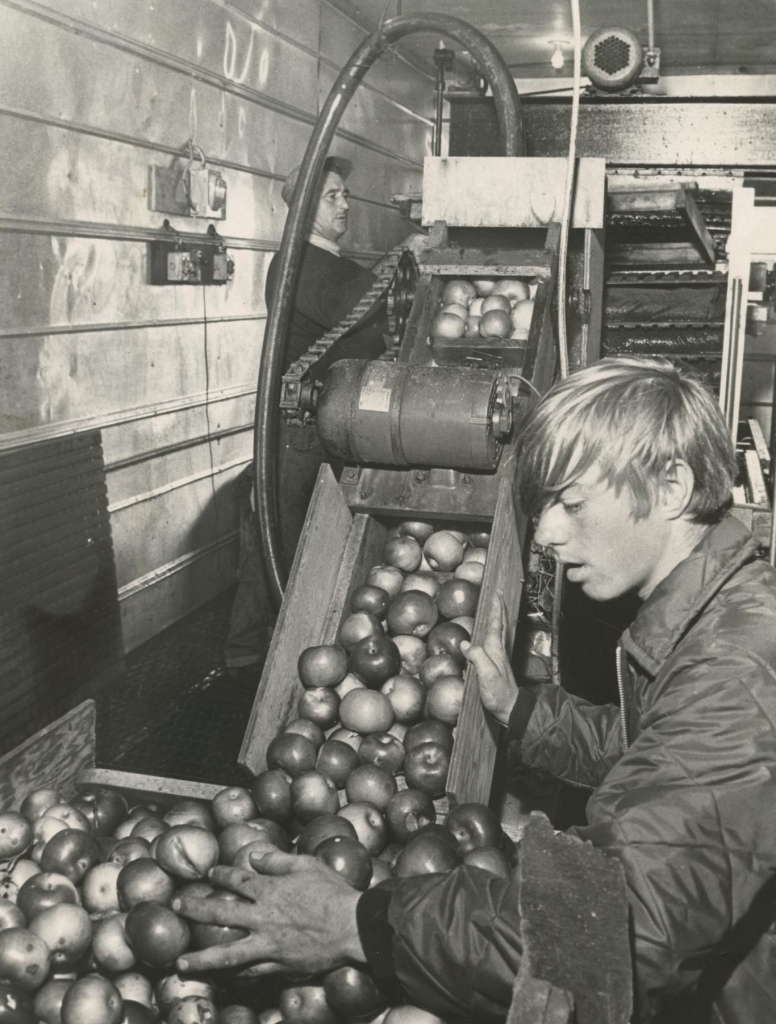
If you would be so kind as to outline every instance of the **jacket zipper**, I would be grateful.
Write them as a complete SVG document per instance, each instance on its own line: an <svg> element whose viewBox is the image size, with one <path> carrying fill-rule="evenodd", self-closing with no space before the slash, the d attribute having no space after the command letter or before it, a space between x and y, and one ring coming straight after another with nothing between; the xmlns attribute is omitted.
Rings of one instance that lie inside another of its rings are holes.
<svg viewBox="0 0 776 1024"><path fill-rule="evenodd" d="M622 647L618 646L616 650L616 669L618 688L620 703L620 719L622 738L624 748L627 752L629 745L627 727L627 720L625 704L625 700L624 683L622 667Z"/></svg>

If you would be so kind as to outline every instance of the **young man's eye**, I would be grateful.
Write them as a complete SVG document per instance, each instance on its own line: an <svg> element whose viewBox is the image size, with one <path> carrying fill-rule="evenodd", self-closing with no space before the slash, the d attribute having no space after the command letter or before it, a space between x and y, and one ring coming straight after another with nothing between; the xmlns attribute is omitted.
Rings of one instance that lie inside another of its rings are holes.
<svg viewBox="0 0 776 1024"><path fill-rule="evenodd" d="M562 505L564 510L567 514L572 515L579 513L584 506L584 502L563 502Z"/></svg>

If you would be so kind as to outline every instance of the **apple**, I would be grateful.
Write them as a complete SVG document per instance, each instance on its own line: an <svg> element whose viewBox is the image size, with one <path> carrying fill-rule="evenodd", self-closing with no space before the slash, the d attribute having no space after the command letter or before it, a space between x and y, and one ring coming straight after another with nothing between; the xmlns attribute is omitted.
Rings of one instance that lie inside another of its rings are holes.
<svg viewBox="0 0 776 1024"><path fill-rule="evenodd" d="M472 636L474 630L475 620L473 617L467 616L459 616L450 620L451 623L458 625L465 629L469 636Z"/></svg>
<svg viewBox="0 0 776 1024"><path fill-rule="evenodd" d="M52 788L39 788L28 794L22 801L20 807L20 814L29 821L33 822L45 814L48 808L63 803L63 797L58 791Z"/></svg>
<svg viewBox="0 0 776 1024"><path fill-rule="evenodd" d="M369 613L379 619L383 616L390 599L390 594L383 588L369 584L363 584L355 589L350 599L350 609L352 613L363 612Z"/></svg>
<svg viewBox="0 0 776 1024"><path fill-rule="evenodd" d="M125 929L131 947L140 961L148 966L160 968L171 965L188 948L191 937L190 929L186 921L167 907L155 902L145 901L134 905L127 915Z"/></svg>
<svg viewBox="0 0 776 1024"><path fill-rule="evenodd" d="M394 712L395 720L402 724L412 724L420 719L425 705L426 697L426 691L422 683L410 675L397 675L388 679L383 685L380 692L388 697Z"/></svg>
<svg viewBox="0 0 776 1024"><path fill-rule="evenodd" d="M477 294L475 286L468 280L461 278L451 278L445 283L441 297L441 301L442 305L447 305L453 303L458 303L467 307L471 300L475 298Z"/></svg>
<svg viewBox="0 0 776 1024"><path fill-rule="evenodd" d="M72 801L72 806L81 812L90 823L94 836L108 836L128 816L128 804L122 795L114 790L104 789L99 789L95 791L84 793Z"/></svg>
<svg viewBox="0 0 776 1024"><path fill-rule="evenodd" d="M58 978L51 978L35 993L34 1008L36 1019L45 1024L61 1024L61 1007L66 993L73 983L72 979ZM5 1021L2 1010L0 1010L0 1022ZM3 1002L0 998L0 1007Z"/></svg>
<svg viewBox="0 0 776 1024"><path fill-rule="evenodd" d="M339 809L338 815L351 823L356 832L356 836L372 857L378 855L385 846L387 841L387 828L383 817L378 808L369 803L361 802L352 802Z"/></svg>
<svg viewBox="0 0 776 1024"><path fill-rule="evenodd" d="M84 908L94 917L99 917L119 911L118 890L118 877L124 865L114 862L106 862L94 866L87 873L81 885L81 898Z"/></svg>
<svg viewBox="0 0 776 1024"><path fill-rule="evenodd" d="M409 675L415 675L428 656L424 640L420 637L407 635L398 635L393 637L394 642L400 654L401 660L401 671Z"/></svg>
<svg viewBox="0 0 776 1024"><path fill-rule="evenodd" d="M479 598L480 589L478 585L468 580L454 578L444 582L441 586L436 601L440 614L443 618L450 619L459 616L474 616Z"/></svg>
<svg viewBox="0 0 776 1024"><path fill-rule="evenodd" d="M504 879L510 878L511 868L509 859L503 851L493 846L485 846L483 847L476 847L464 854L464 864L479 868Z"/></svg>
<svg viewBox="0 0 776 1024"><path fill-rule="evenodd" d="M386 806L384 814L389 834L395 842L406 843L424 826L436 822L436 812L433 801L429 795L416 789L405 789L393 795Z"/></svg>
<svg viewBox="0 0 776 1024"><path fill-rule="evenodd" d="M65 876L55 873L45 873L41 872L29 878L20 888L17 897L17 905L24 915L27 921L31 921L37 913L49 907L62 903L67 903L75 905L79 903L78 893L74 884Z"/></svg>
<svg viewBox="0 0 776 1024"><path fill-rule="evenodd" d="M157 1024L158 1017L154 1011L146 1005L131 1000L123 999L122 1016L120 1024ZM172 1022L175 1019L171 1016L168 1021ZM185 1024L188 1024L192 1018L188 1018Z"/></svg>
<svg viewBox="0 0 776 1024"><path fill-rule="evenodd" d="M150 844L147 840L136 837L128 837L117 842L113 847L108 858L108 862L118 864L122 866L138 858L150 856Z"/></svg>
<svg viewBox="0 0 776 1024"><path fill-rule="evenodd" d="M441 530L432 534L425 543L423 550L428 563L433 570L443 572L452 571L463 561L464 547L460 540L451 531Z"/></svg>
<svg viewBox="0 0 776 1024"><path fill-rule="evenodd" d="M33 840L33 826L27 818L16 812L9 811L0 814L0 862L21 856L32 844Z"/></svg>
<svg viewBox="0 0 776 1024"><path fill-rule="evenodd" d="M430 597L435 598L441 585L439 581L432 572L423 571L409 573L405 578L402 585L402 591L417 590L427 593Z"/></svg>
<svg viewBox="0 0 776 1024"><path fill-rule="evenodd" d="M339 1024L338 1018L328 1005L323 987L318 985L295 985L283 990L280 996L279 1005L283 1020L288 1024Z"/></svg>
<svg viewBox="0 0 776 1024"><path fill-rule="evenodd" d="M0 898L0 932L9 928L24 928L26 925L26 917L16 904L5 898Z"/></svg>
<svg viewBox="0 0 776 1024"><path fill-rule="evenodd" d="M69 828L79 829L87 833L91 831L91 827L89 821L83 813L67 803L60 803L52 806L46 812L47 816L57 818L65 822Z"/></svg>
<svg viewBox="0 0 776 1024"><path fill-rule="evenodd" d="M219 844L212 832L194 825L181 825L172 827L160 837L155 853L157 862L167 872L174 877L190 881L204 878L210 869L217 864L219 856ZM254 807L252 799L249 804Z"/></svg>
<svg viewBox="0 0 776 1024"><path fill-rule="evenodd" d="M325 738L325 734L322 728L314 722L308 719L302 718L291 720L282 731L285 733L297 733L304 736L311 741L318 751Z"/></svg>
<svg viewBox="0 0 776 1024"><path fill-rule="evenodd" d="M51 965L51 953L45 942L36 934L25 928L10 928L0 932L0 982L17 986L28 992L34 991L42 985L46 979Z"/></svg>
<svg viewBox="0 0 776 1024"><path fill-rule="evenodd" d="M258 813L262 817L281 823L287 821L291 816L290 780L282 771L270 769L259 774L251 784L251 791Z"/></svg>
<svg viewBox="0 0 776 1024"><path fill-rule="evenodd" d="M365 737L358 752L357 759L363 765L372 765L380 767L395 775L402 770L405 756L405 750L403 744L394 736L386 732L371 734Z"/></svg>
<svg viewBox="0 0 776 1024"><path fill-rule="evenodd" d="M465 686L464 681L458 676L451 675L441 677L432 684L428 691L426 703L426 713L431 718L437 719L453 727L457 723L461 709Z"/></svg>
<svg viewBox="0 0 776 1024"><path fill-rule="evenodd" d="M218 836L219 854L220 862L227 865L232 864L234 857L240 848L251 842L260 840L268 842L284 852L290 852L290 841L286 832L280 824L269 819L256 819L250 822L233 823L225 828Z"/></svg>
<svg viewBox="0 0 776 1024"><path fill-rule="evenodd" d="M134 860L124 866L116 879L120 907L124 910L129 910L138 904L152 901L158 904L168 905L172 899L175 887L174 879L153 859L149 857Z"/></svg>
<svg viewBox="0 0 776 1024"><path fill-rule="evenodd" d="M187 996L172 1005L165 1020L165 1024L192 1024L202 1022L213 1022L221 1020L217 1007L214 1001L201 996Z"/></svg>
<svg viewBox="0 0 776 1024"><path fill-rule="evenodd" d="M482 584L485 568L483 564L477 561L469 560L464 560L454 572L454 578L467 580L478 586Z"/></svg>
<svg viewBox="0 0 776 1024"><path fill-rule="evenodd" d="M366 612L355 612L345 618L340 628L339 639L346 651L350 652L357 642L369 636L381 636L384 632L380 620L373 614Z"/></svg>
<svg viewBox="0 0 776 1024"><path fill-rule="evenodd" d="M155 1011L156 1003L152 982L144 975L137 971L127 970L115 975L112 980L121 994L124 1001L131 1001L149 1008Z"/></svg>
<svg viewBox="0 0 776 1024"><path fill-rule="evenodd" d="M421 546L415 538L407 535L403 535L396 538L388 540L384 548L383 559L384 564L398 568L404 572L413 572L419 567L423 554Z"/></svg>
<svg viewBox="0 0 776 1024"><path fill-rule="evenodd" d="M209 979L189 974L182 976L176 973L172 973L162 978L156 986L156 998L161 1012L165 1016L175 1002L192 995L199 995L211 1000L215 1000L217 993L215 987Z"/></svg>
<svg viewBox="0 0 776 1024"><path fill-rule="evenodd" d="M387 731L394 722L394 712L388 697L376 690L365 689L350 691L341 702L340 713L341 720L344 727L363 734Z"/></svg>
<svg viewBox="0 0 776 1024"><path fill-rule="evenodd" d="M170 826L181 825L196 825L210 831L216 831L216 822L209 804L195 799L187 799L176 802L167 812L162 815L163 821Z"/></svg>
<svg viewBox="0 0 776 1024"><path fill-rule="evenodd" d="M296 820L302 824L306 824L314 818L322 814L335 814L339 807L339 801L336 784L325 774L317 770L311 770L300 775L292 781L291 788L292 813Z"/></svg>
<svg viewBox="0 0 776 1024"><path fill-rule="evenodd" d="M331 727L338 721L340 705L340 698L334 689L327 687L313 687L305 690L300 696L297 707L297 712L301 718L310 720L324 729Z"/></svg>
<svg viewBox="0 0 776 1024"><path fill-rule="evenodd" d="M429 688L438 678L451 675L457 675L463 677L463 667L459 659L451 654L446 653L429 656L421 667L419 673L420 680Z"/></svg>
<svg viewBox="0 0 776 1024"><path fill-rule="evenodd" d="M394 566L379 565L372 568L367 577L367 584L373 586L378 587L384 590L392 597L399 593L401 589L404 577L400 569Z"/></svg>
<svg viewBox="0 0 776 1024"><path fill-rule="evenodd" d="M318 846L326 839L336 836L346 836L353 839L357 838L357 832L353 822L337 813L322 815L312 821L303 828L297 840L296 846L298 854L314 854Z"/></svg>
<svg viewBox="0 0 776 1024"><path fill-rule="evenodd" d="M326 1000L334 1012L349 1020L360 1019L375 1015L385 1009L386 1003L385 997L377 987L371 976L364 970L348 965L332 971L325 975L323 984Z"/></svg>
<svg viewBox="0 0 776 1024"><path fill-rule="evenodd" d="M232 786L221 790L211 801L212 812L218 826L222 828L235 821L245 821L255 817L257 813L257 809L250 792L246 787Z"/></svg>
<svg viewBox="0 0 776 1024"><path fill-rule="evenodd" d="M318 753L316 768L330 779L337 788L343 787L350 773L359 763L359 753L350 745L338 740L328 739L324 743Z"/></svg>
<svg viewBox="0 0 776 1024"><path fill-rule="evenodd" d="M227 944L247 937L249 933L246 929L224 925L191 922L191 927L194 949L204 949L211 946ZM229 890L218 888L206 897L207 900L217 900L223 902L239 902L246 903L251 902ZM188 998L204 998L200 996Z"/></svg>
<svg viewBox="0 0 776 1024"><path fill-rule="evenodd" d="M403 878L426 874L447 872L463 863L463 858L459 851L432 832L424 832L410 840L396 861L395 870L396 875Z"/></svg>
<svg viewBox="0 0 776 1024"><path fill-rule="evenodd" d="M13 862L13 866L5 865L0 874L0 898L5 898L16 904L20 887L33 875L40 873L40 866L34 861L26 858L22 858Z"/></svg>
<svg viewBox="0 0 776 1024"><path fill-rule="evenodd" d="M93 926L88 914L82 907L69 904L60 904L42 911L33 918L29 925L29 930L42 939L51 952L51 962L54 969L70 968L86 951L92 940Z"/></svg>
<svg viewBox="0 0 776 1024"><path fill-rule="evenodd" d="M391 797L397 790L397 784L391 772L382 767L372 764L362 764L351 772L345 784L345 792L349 802L365 802L374 805L378 810L383 811Z"/></svg>
<svg viewBox="0 0 776 1024"><path fill-rule="evenodd" d="M279 1008L271 1008L259 1013L257 1018L255 1024L286 1024L286 1023Z"/></svg>
<svg viewBox="0 0 776 1024"><path fill-rule="evenodd" d="M272 769L280 769L286 772L293 778L305 771L314 768L316 760L316 749L313 743L305 737L298 734L284 733L274 738L268 746L266 755L268 767Z"/></svg>
<svg viewBox="0 0 776 1024"><path fill-rule="evenodd" d="M340 727L329 732L327 739L334 740L349 744L357 753L363 740L362 735L351 729Z"/></svg>
<svg viewBox="0 0 776 1024"><path fill-rule="evenodd" d="M168 823L158 818L152 817L146 817L137 821L130 834L133 837L137 837L145 839L150 843L158 836L171 827Z"/></svg>
<svg viewBox="0 0 776 1024"><path fill-rule="evenodd" d="M33 843L30 855L35 862L39 863L44 849L51 838L58 833L69 829L68 824L61 819L46 815L44 815L35 820L33 827Z"/></svg>
<svg viewBox="0 0 776 1024"><path fill-rule="evenodd" d="M400 523L399 528L400 534L407 535L412 537L422 544L434 531L434 527L430 522L415 520L408 520Z"/></svg>
<svg viewBox="0 0 776 1024"><path fill-rule="evenodd" d="M528 298L529 292L529 288L527 283L520 279L505 277L498 279L494 287L492 294L505 296L513 302L522 301Z"/></svg>
<svg viewBox="0 0 776 1024"><path fill-rule="evenodd" d="M413 747L407 751L405 762L405 778L409 787L418 789L435 799L444 796L450 761L450 753L441 744L433 742L425 742Z"/></svg>
<svg viewBox="0 0 776 1024"><path fill-rule="evenodd" d="M390 677L399 673L401 669L401 656L398 649L390 638L383 636L367 637L355 644L350 653L350 667L352 672L369 687L378 688Z"/></svg>
<svg viewBox="0 0 776 1024"><path fill-rule="evenodd" d="M455 838L460 852L464 855L476 848L487 847L498 847L502 841L503 832L498 818L486 805L474 802L467 802L456 805L449 811L444 821L444 826Z"/></svg>
<svg viewBox="0 0 776 1024"><path fill-rule="evenodd" d="M454 741L452 728L439 720L430 719L409 728L404 738L404 745L407 752L420 744L427 742L432 742L442 745L451 754Z"/></svg>
<svg viewBox="0 0 776 1024"><path fill-rule="evenodd" d="M103 919L95 924L92 942L92 950L94 958L100 968L109 972L127 971L136 964L136 956L129 944L125 929L127 913L117 913Z"/></svg>
<svg viewBox="0 0 776 1024"><path fill-rule="evenodd" d="M365 688L365 684L353 674L349 672L342 681L335 689L335 691L341 699L353 689L358 689Z"/></svg>
<svg viewBox="0 0 776 1024"><path fill-rule="evenodd" d="M409 1004L405 1004L391 1008L383 1020L381 1024L446 1024L441 1018L425 1010Z"/></svg>
<svg viewBox="0 0 776 1024"><path fill-rule="evenodd" d="M343 877L353 888L362 891L368 887L372 874L372 860L366 848L356 839L344 836L333 836L322 841L316 848L314 856Z"/></svg>
<svg viewBox="0 0 776 1024"><path fill-rule="evenodd" d="M305 687L329 687L337 685L344 677L348 670L348 659L346 651L342 646L335 644L325 644L305 648L298 660L298 673L301 681Z"/></svg>
<svg viewBox="0 0 776 1024"><path fill-rule="evenodd" d="M61 1009L61 1024L120 1024L123 1013L123 1000L117 988L108 979L96 974L90 974L73 982L65 994Z"/></svg>
<svg viewBox="0 0 776 1024"><path fill-rule="evenodd" d="M436 656L444 654L448 654L456 660L460 666L465 666L466 660L460 648L461 643L470 640L470 634L459 624L449 621L439 623L432 629L427 638L427 648L430 656Z"/></svg>
<svg viewBox="0 0 776 1024"><path fill-rule="evenodd" d="M379 884L394 876L392 865L385 861L375 857L371 857L372 869L372 873L368 887L370 889Z"/></svg>
<svg viewBox="0 0 776 1024"><path fill-rule="evenodd" d="M390 601L386 614L386 621L389 630L392 634L413 635L421 638L427 636L437 621L439 612L434 598L423 590L404 590Z"/></svg>
<svg viewBox="0 0 776 1024"><path fill-rule="evenodd" d="M62 874L76 884L82 881L89 870L98 862L100 854L99 848L94 838L90 835L77 829L67 828L56 833L46 844L41 854L40 863L42 871Z"/></svg>

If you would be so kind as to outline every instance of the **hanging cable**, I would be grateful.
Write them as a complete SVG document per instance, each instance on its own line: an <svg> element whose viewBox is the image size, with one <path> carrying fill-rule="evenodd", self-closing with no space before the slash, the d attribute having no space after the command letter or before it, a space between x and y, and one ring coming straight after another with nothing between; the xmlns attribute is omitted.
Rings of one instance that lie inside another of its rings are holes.
<svg viewBox="0 0 776 1024"><path fill-rule="evenodd" d="M559 252L558 281L558 330L560 375L563 380L569 374L569 357L566 312L567 304L567 260L569 233L572 215L575 177L579 105L581 86L581 37L579 0L570 0L572 13L574 60L574 78L568 155L563 214ZM559 686L561 682L559 640L564 578L563 566L556 563L551 626L551 678Z"/></svg>

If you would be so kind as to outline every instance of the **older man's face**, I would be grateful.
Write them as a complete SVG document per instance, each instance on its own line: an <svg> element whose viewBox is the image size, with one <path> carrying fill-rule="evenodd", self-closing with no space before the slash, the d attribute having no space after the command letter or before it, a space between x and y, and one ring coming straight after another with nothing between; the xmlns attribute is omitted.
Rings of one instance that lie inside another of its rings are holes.
<svg viewBox="0 0 776 1024"><path fill-rule="evenodd" d="M311 228L314 232L331 241L336 242L344 235L348 228L349 194L339 173L333 171L326 174Z"/></svg>

